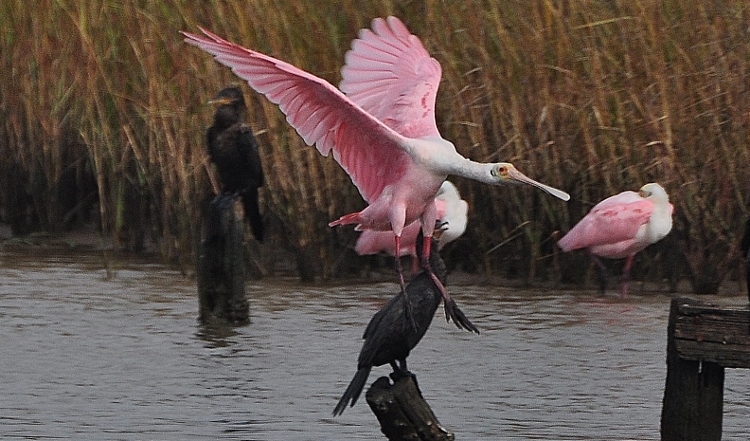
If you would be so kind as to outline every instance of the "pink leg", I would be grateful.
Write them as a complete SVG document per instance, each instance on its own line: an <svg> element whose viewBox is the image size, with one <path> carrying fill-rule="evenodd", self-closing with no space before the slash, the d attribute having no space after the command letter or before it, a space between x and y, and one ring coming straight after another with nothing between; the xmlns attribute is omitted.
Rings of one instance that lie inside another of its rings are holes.
<svg viewBox="0 0 750 441"><path fill-rule="evenodd" d="M431 243L430 236L425 235L425 239L423 243L422 262L422 266L429 274L433 282L440 292L443 298L444 304L444 308L447 321L450 321L451 317L456 322L455 309L455 301L451 298L442 282L439 279L434 272L429 262L429 258L431 251Z"/></svg>
<svg viewBox="0 0 750 441"><path fill-rule="evenodd" d="M594 262L598 268L599 284L599 292L601 296L605 296L607 286L608 272L606 267L599 257L588 251L590 257Z"/></svg>
<svg viewBox="0 0 750 441"><path fill-rule="evenodd" d="M623 270L622 281L621 294L621 298L626 298L627 296L631 267L634 256L631 255L627 257Z"/></svg>

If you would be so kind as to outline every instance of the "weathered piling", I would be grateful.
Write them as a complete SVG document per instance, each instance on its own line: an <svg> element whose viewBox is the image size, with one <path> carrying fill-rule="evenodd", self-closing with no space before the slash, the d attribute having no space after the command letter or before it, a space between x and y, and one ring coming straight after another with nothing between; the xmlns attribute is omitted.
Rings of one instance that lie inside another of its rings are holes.
<svg viewBox="0 0 750 441"><path fill-rule="evenodd" d="M414 377L409 375L399 375L394 372L391 376L393 383L386 377L381 377L373 383L366 393L365 397L368 404L380 423L383 434L391 441L451 441L455 439L454 434L443 427L423 397Z"/></svg>
<svg viewBox="0 0 750 441"><path fill-rule="evenodd" d="M220 321L231 324L245 324L249 322L249 304L245 295L244 224L240 202L232 195L223 194L215 197L210 204L204 230L204 238L201 244L197 270L199 306L199 317L202 322Z"/></svg>
<svg viewBox="0 0 750 441"><path fill-rule="evenodd" d="M750 368L750 309L719 307L687 298L674 298L671 304L668 328L667 359L667 373L661 420L661 440L666 441L709 441L721 439L722 424L724 368Z"/></svg>

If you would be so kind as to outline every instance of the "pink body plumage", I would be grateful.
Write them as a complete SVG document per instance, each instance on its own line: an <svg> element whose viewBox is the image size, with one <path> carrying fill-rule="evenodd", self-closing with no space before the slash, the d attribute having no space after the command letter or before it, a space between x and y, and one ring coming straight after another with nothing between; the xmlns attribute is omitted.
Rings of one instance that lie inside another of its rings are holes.
<svg viewBox="0 0 750 441"><path fill-rule="evenodd" d="M439 245L440 249L462 235L466 229L468 208L467 202L461 198L455 186L450 181L444 181L435 199L437 211L438 222L445 222L444 230L440 237ZM360 255L369 255L384 252L391 255L396 255L392 233L380 231L365 230L360 235L355 246L355 251ZM398 256L410 255L416 257L417 253L415 246L420 227L419 222L413 222L405 227L402 234L401 245Z"/></svg>

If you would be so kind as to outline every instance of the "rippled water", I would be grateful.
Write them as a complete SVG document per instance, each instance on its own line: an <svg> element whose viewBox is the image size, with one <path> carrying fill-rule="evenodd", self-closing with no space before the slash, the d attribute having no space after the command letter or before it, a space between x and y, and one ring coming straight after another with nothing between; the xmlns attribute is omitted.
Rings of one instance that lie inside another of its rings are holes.
<svg viewBox="0 0 750 441"><path fill-rule="evenodd" d="M219 439L257 440L384 439L364 399L335 419L329 416L355 370L361 334L372 314L397 288L395 284L381 283L328 287L299 286L292 281L267 279L249 284L252 324L243 328L202 328L198 323L195 282L162 265L137 260L105 260L101 254L59 254L28 250L0 251L0 439L192 440ZM422 391L441 422L463 440L658 440L665 371L666 323L670 298L655 294L633 295L627 300L595 298L588 293L524 291L491 286L450 286L452 294L483 334L471 335L438 318L409 359L409 368L417 374ZM747 439L750 412L750 370L726 370L724 439ZM374 368L368 383L389 372L389 367Z"/></svg>

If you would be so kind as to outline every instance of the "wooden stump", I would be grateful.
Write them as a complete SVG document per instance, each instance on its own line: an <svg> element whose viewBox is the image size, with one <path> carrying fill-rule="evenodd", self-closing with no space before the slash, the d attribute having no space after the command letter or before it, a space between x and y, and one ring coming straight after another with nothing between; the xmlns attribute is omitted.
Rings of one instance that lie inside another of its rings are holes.
<svg viewBox="0 0 750 441"><path fill-rule="evenodd" d="M391 441L451 441L455 439L454 434L443 427L439 422L420 392L413 376L390 374L394 381L393 384L388 377L381 377L372 384L365 396L367 402L381 424L381 429L385 436Z"/></svg>
<svg viewBox="0 0 750 441"><path fill-rule="evenodd" d="M721 440L722 426L724 367L750 368L750 311L746 308L723 308L686 298L674 298L671 304L668 328L667 359L667 374L661 421L661 439L665 441L698 441Z"/></svg>
<svg viewBox="0 0 750 441"><path fill-rule="evenodd" d="M249 304L245 296L244 227L244 221L240 202L230 195L218 195L212 201L209 208L204 236L201 246L197 269L199 308L199 318L204 323L217 321L223 323L239 325L249 323Z"/></svg>

